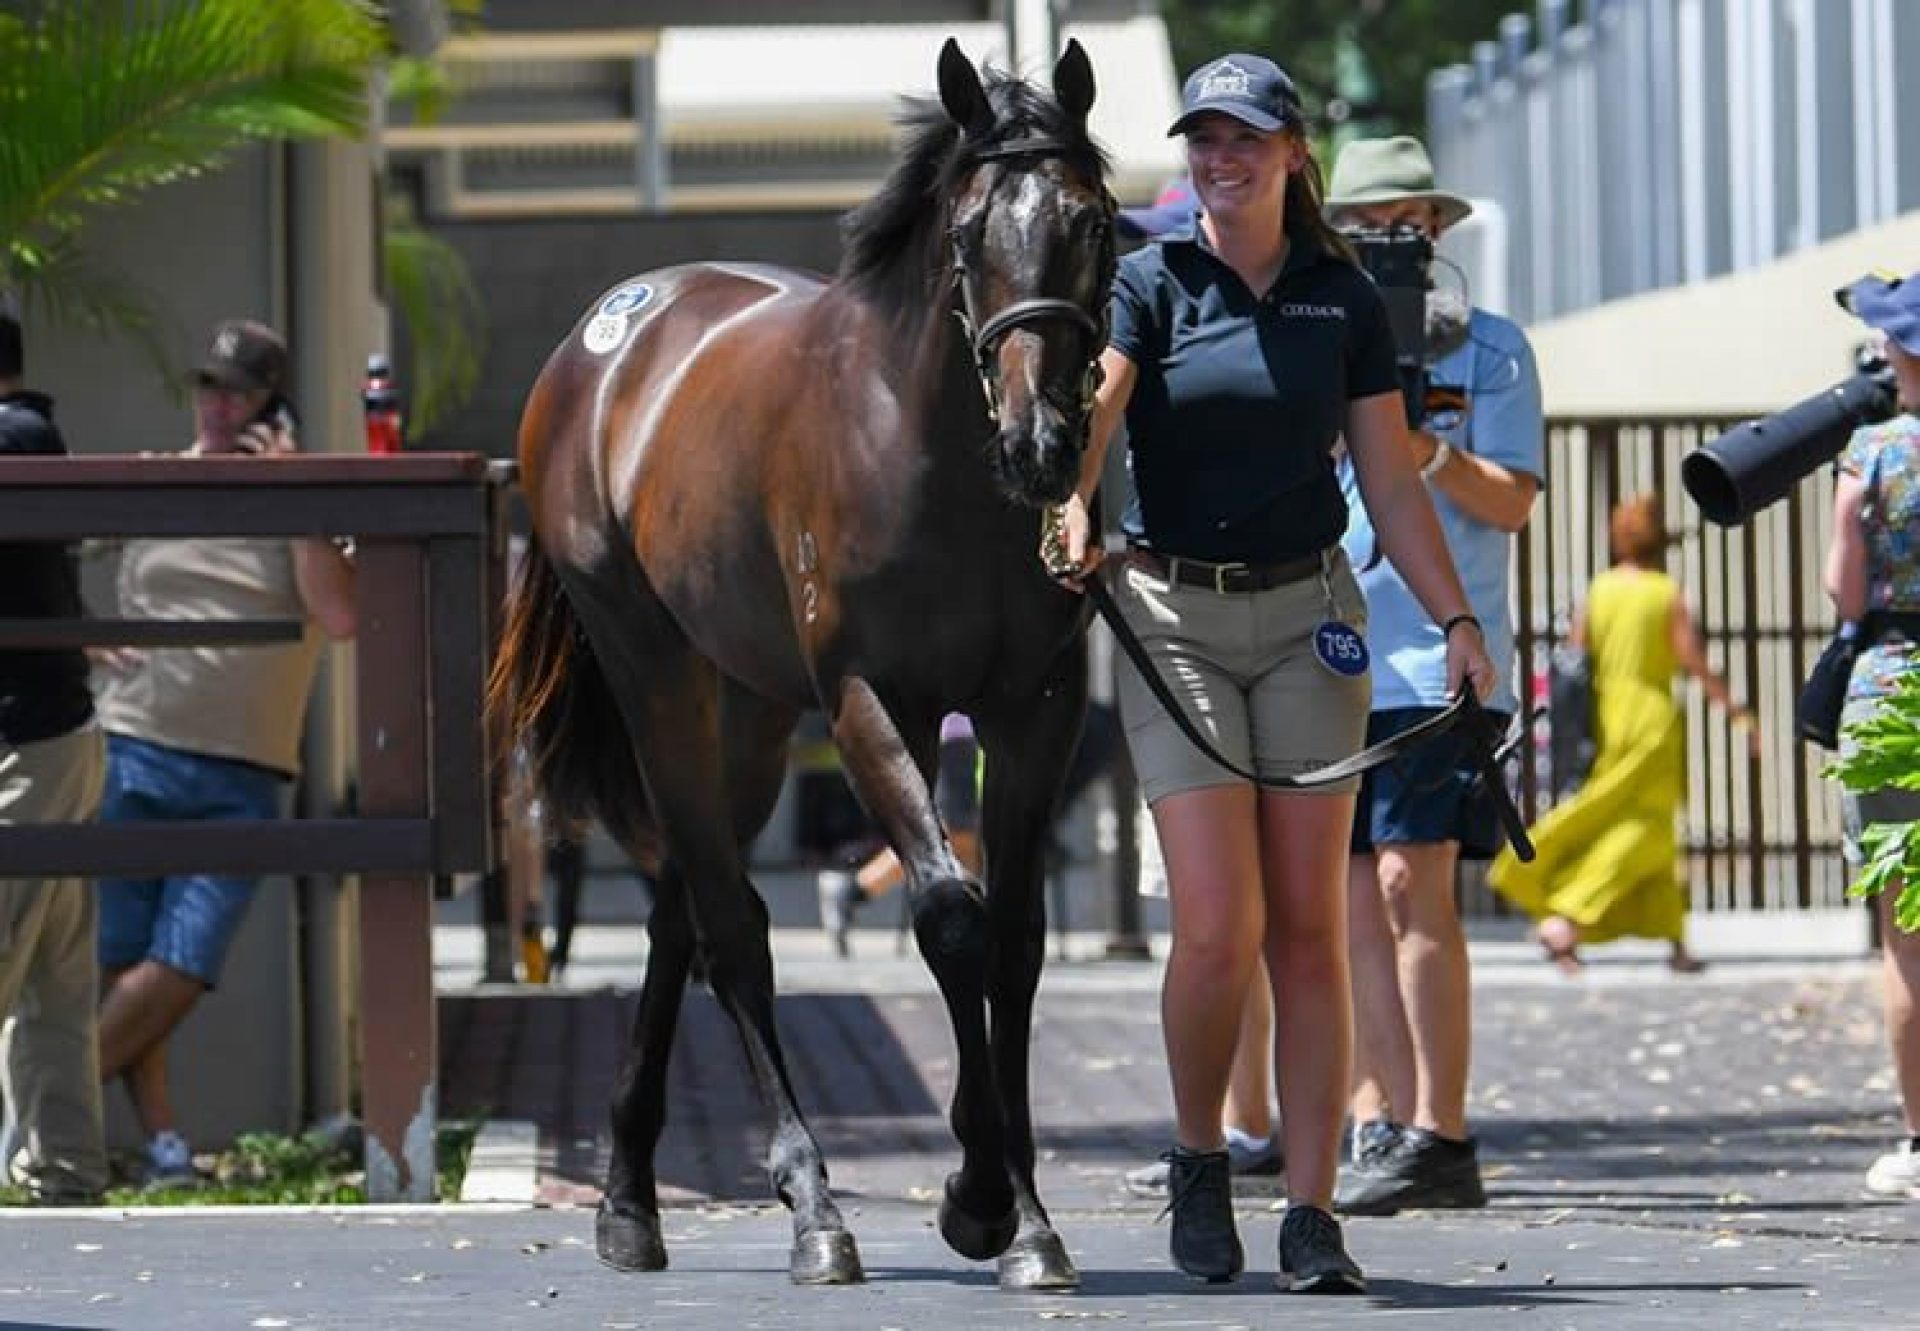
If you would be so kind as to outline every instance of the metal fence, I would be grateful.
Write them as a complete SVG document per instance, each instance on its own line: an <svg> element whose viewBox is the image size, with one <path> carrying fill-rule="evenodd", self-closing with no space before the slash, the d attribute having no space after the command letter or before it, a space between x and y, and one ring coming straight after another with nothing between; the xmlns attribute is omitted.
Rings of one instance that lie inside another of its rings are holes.
<svg viewBox="0 0 1920 1331"><path fill-rule="evenodd" d="M1429 78L1429 147L1449 188L1497 202L1508 220L1507 313L1526 324L1620 297L1740 270L1920 207L1920 134L1902 134L1895 70L1920 68L1920 5L1908 0L1589 0L1578 24L1570 0L1538 0L1536 18L1509 14L1495 39L1475 44L1473 63L1440 70Z"/></svg>
<svg viewBox="0 0 1920 1331"><path fill-rule="evenodd" d="M1790 715L1799 683L1830 631L1831 612L1820 583L1833 484L1827 470L1808 477L1789 497L1739 528L1725 529L1703 523L1678 484L1679 459L1732 421L1669 419L1556 420L1550 424L1544 497L1518 543L1516 568L1517 648L1522 684L1542 704L1549 656L1570 625L1593 575L1607 566L1607 515L1618 500L1649 491L1662 494L1668 530L1676 536L1667 565L1682 586L1706 639L1708 658L1759 716L1759 757L1696 688L1688 690L1688 795L1681 832L1692 908L1697 911L1832 909L1845 904L1838 789L1819 775L1825 756L1793 737ZM1546 808L1552 776L1543 726L1519 777L1522 806L1530 821ZM1469 899L1475 910L1493 909L1490 899Z"/></svg>

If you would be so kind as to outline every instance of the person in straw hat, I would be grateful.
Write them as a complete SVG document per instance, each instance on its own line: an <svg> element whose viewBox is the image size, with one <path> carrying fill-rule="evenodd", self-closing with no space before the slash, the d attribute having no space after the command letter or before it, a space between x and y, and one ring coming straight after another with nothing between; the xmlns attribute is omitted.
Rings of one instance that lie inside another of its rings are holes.
<svg viewBox="0 0 1920 1331"><path fill-rule="evenodd" d="M1355 816L1349 866L1350 933L1356 1036L1353 1154L1335 1193L1335 1209L1351 1214L1391 1214L1405 1207L1482 1207L1486 1194L1466 1112L1470 1044L1469 959L1452 889L1459 858L1487 858L1500 843L1492 809L1476 792L1457 739L1448 736L1364 778ZM1508 579L1512 535L1527 523L1543 476L1544 424L1534 356L1518 326L1447 291L1428 298L1425 415L1409 422L1408 436L1500 678L1487 706L1505 715L1516 711ZM1350 512L1345 544L1367 600L1376 675L1366 742L1373 744L1419 724L1447 704L1446 644L1395 567L1378 556L1378 537L1349 464L1340 473ZM1417 138L1399 137L1354 140L1338 155L1329 189L1327 218L1345 232L1412 227L1432 242L1473 212L1469 200L1437 186L1429 155Z"/></svg>

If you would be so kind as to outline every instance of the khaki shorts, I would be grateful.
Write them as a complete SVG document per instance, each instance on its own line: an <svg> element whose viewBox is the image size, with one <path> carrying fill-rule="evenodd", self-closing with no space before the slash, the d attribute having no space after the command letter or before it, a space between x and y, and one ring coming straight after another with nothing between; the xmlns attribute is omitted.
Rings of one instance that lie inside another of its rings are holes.
<svg viewBox="0 0 1920 1331"><path fill-rule="evenodd" d="M1120 557L1114 583L1114 598L1188 715L1225 757L1264 776L1296 776L1352 755L1363 746L1371 697L1371 672L1348 678L1322 665L1313 653L1313 633L1333 617L1366 634L1366 605L1344 553L1337 548L1330 555L1326 574L1256 593L1232 594L1174 584ZM1143 797L1150 803L1173 793L1243 781L1196 749L1130 664L1121 664L1118 699ZM1327 792L1358 790L1358 777Z"/></svg>

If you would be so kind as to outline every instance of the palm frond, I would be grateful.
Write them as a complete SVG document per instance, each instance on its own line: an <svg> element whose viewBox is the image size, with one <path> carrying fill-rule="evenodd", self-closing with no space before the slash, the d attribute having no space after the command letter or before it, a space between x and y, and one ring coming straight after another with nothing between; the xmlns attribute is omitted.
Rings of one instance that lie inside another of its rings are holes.
<svg viewBox="0 0 1920 1331"><path fill-rule="evenodd" d="M462 257L452 246L428 233L398 208L389 208L384 235L386 284L393 308L405 329L411 353L409 435L418 438L467 400L477 384L487 341L484 304Z"/></svg>
<svg viewBox="0 0 1920 1331"><path fill-rule="evenodd" d="M366 120L369 71L385 50L385 31L374 5L360 0L55 0L41 6L30 23L0 26L0 253L10 257L18 246L71 234L95 207L118 204L151 187L208 171L252 140L360 133Z"/></svg>
<svg viewBox="0 0 1920 1331"><path fill-rule="evenodd" d="M56 323L131 340L155 370L163 383L176 392L182 380L167 350L181 341L180 331L167 323L161 304L132 277L99 263L80 248L74 238L68 237L51 245L24 247L16 257L12 278L27 322Z"/></svg>

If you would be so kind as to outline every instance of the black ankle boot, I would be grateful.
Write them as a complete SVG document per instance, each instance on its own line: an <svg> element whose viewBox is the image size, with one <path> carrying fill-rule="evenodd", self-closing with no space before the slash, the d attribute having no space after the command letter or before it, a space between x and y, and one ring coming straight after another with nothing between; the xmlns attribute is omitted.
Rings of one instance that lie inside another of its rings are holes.
<svg viewBox="0 0 1920 1331"><path fill-rule="evenodd" d="M1244 1253L1236 1229L1232 1206L1230 1163L1226 1151L1193 1152L1177 1146L1163 1156L1169 1165L1167 1206L1162 1215L1171 1215L1170 1254L1177 1268L1194 1279L1217 1283L1233 1280L1244 1269Z"/></svg>

